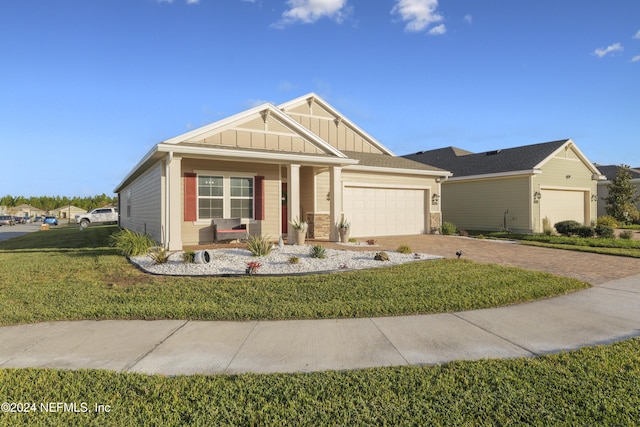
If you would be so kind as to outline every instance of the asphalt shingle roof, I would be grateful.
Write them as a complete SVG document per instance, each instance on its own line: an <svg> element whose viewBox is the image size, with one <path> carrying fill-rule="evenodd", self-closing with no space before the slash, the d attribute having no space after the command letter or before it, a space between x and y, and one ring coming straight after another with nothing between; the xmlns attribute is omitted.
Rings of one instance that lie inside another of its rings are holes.
<svg viewBox="0 0 640 427"><path fill-rule="evenodd" d="M455 147L449 147L409 154L403 157L451 171L454 177L490 174L527 170L531 170L557 150L569 140L565 139L555 141L479 153L475 154Z"/></svg>
<svg viewBox="0 0 640 427"><path fill-rule="evenodd" d="M620 165L602 165L596 164L597 169L601 172L602 175L605 175L607 180L613 180L616 176L618 172ZM630 168L629 172L630 172L632 179L636 179L640 178L640 168Z"/></svg>
<svg viewBox="0 0 640 427"><path fill-rule="evenodd" d="M447 170L443 169L427 164L402 157L383 154L367 153L351 151L341 150L347 157L358 160L360 161L359 165L366 166L391 168L421 170L430 171L447 172Z"/></svg>

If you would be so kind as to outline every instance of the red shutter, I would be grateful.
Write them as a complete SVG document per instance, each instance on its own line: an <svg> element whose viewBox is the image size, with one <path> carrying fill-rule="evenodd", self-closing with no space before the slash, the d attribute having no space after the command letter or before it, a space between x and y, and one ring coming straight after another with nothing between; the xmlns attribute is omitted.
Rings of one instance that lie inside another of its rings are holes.
<svg viewBox="0 0 640 427"><path fill-rule="evenodd" d="M264 176L256 176L254 181L255 189L254 199L255 209L255 214L254 216L256 220L265 220L264 209Z"/></svg>
<svg viewBox="0 0 640 427"><path fill-rule="evenodd" d="M194 173L188 173L184 172L184 221L197 221L197 175Z"/></svg>

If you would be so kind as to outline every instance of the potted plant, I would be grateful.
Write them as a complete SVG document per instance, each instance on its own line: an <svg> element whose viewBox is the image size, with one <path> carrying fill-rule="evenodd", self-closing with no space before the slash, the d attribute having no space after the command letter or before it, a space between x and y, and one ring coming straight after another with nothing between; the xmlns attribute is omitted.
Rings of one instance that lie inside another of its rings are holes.
<svg viewBox="0 0 640 427"><path fill-rule="evenodd" d="M340 241L343 243L347 243L349 240L349 236L350 222L346 221L344 217L343 215L337 225L340 237Z"/></svg>
<svg viewBox="0 0 640 427"><path fill-rule="evenodd" d="M293 221L289 221L289 224L294 228L295 232L295 244L300 245L304 245L307 231L308 227L308 223L304 221L298 220L297 216Z"/></svg>

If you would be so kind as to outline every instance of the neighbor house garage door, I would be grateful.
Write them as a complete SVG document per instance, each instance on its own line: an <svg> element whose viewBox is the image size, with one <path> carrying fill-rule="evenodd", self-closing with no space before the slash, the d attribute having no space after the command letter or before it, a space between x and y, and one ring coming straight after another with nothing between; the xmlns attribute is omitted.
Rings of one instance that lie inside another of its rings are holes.
<svg viewBox="0 0 640 427"><path fill-rule="evenodd" d="M343 209L346 219L351 222L351 228L350 235L354 237L417 234L423 233L425 229L425 190L381 188L345 187L343 193Z"/></svg>
<svg viewBox="0 0 640 427"><path fill-rule="evenodd" d="M551 226L558 222L566 220L575 220L582 224L585 222L585 193L581 191L547 190L542 190L540 203L541 215L541 219L548 218Z"/></svg>

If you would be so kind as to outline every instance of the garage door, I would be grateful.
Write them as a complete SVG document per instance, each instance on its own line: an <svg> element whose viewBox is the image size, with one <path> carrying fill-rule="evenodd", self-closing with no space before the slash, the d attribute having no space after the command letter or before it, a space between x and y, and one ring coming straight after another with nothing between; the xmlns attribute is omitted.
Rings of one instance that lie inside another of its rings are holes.
<svg viewBox="0 0 640 427"><path fill-rule="evenodd" d="M542 189L540 202L541 214L541 220L547 217L552 225L558 222L566 220L574 220L584 224L585 220L585 193L582 191L543 190Z"/></svg>
<svg viewBox="0 0 640 427"><path fill-rule="evenodd" d="M351 228L350 235L354 237L419 234L425 231L425 190L377 188L351 187L345 187L343 194L343 209L346 219L351 222Z"/></svg>

